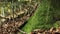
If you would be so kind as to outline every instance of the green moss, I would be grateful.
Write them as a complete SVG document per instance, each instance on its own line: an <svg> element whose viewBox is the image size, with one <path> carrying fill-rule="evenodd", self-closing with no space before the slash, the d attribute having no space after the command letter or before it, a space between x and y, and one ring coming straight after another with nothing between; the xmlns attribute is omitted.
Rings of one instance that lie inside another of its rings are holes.
<svg viewBox="0 0 60 34"><path fill-rule="evenodd" d="M43 29L48 29L52 27L52 24L50 24L54 22L52 22L53 18L53 14L51 10L50 12L51 7L50 9L50 1L46 0L43 0L40 4L38 9L36 11L34 15L35 16L32 16L28 22L22 29L24 31L29 33L30 32L34 29L38 28Z"/></svg>
<svg viewBox="0 0 60 34"><path fill-rule="evenodd" d="M56 21L53 26L53 27L58 28L60 25L60 21Z"/></svg>

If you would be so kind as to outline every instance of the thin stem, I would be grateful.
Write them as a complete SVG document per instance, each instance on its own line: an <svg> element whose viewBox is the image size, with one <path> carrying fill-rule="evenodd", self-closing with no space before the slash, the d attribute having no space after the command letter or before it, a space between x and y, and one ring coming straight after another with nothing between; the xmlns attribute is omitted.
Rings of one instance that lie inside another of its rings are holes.
<svg viewBox="0 0 60 34"><path fill-rule="evenodd" d="M12 4L13 16L13 23L14 21L14 9L13 2L12 0Z"/></svg>

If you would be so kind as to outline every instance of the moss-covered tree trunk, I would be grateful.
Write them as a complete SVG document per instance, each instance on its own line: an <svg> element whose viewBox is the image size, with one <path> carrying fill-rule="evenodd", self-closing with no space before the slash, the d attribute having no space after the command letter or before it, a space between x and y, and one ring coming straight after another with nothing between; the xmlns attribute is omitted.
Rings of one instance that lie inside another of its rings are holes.
<svg viewBox="0 0 60 34"><path fill-rule="evenodd" d="M35 16L32 16L28 22L22 29L24 31L28 33L35 29L39 28L40 29L48 29L52 27L55 21L53 20L54 10L52 5L51 7L51 4L52 0L42 0L39 5L39 6L36 11L34 15Z"/></svg>

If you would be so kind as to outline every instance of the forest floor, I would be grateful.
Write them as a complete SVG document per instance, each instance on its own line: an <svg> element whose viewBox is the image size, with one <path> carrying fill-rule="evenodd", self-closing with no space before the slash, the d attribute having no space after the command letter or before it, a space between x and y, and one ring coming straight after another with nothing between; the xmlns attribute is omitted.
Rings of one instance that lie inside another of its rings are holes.
<svg viewBox="0 0 60 34"><path fill-rule="evenodd" d="M50 30L46 30L36 29L31 32L31 34L60 34L60 27L56 28L53 28L53 26Z"/></svg>
<svg viewBox="0 0 60 34"><path fill-rule="evenodd" d="M33 5L34 2L30 4L33 4L28 6L27 5L22 8L26 8L29 9L27 10L31 12L28 12L28 13L24 15L25 14L18 15L18 17L16 17L16 18L5 21L2 25L1 23L0 30L0 34L21 34L19 33L28 34L20 29L21 27L22 29L22 25L23 27L25 23L26 25L26 23L29 19L30 17L34 15L34 13L38 6L38 3L36 3L34 4ZM36 29L30 32L29 34L60 34L60 27L56 28L52 27L52 28L48 30ZM31 6L33 7L30 7ZM33 8L33 9L32 10L32 8Z"/></svg>
<svg viewBox="0 0 60 34"><path fill-rule="evenodd" d="M19 32L23 33L21 32L25 33L23 31L19 29L29 18L30 17L32 16L38 5L38 3L36 3L33 8L31 12L30 10L31 13L27 13L26 15L22 14L17 16L19 17L14 18L14 21L13 19L7 20L2 24L1 23L0 30L0 34L17 34L17 32ZM33 6L33 5L32 4L32 6ZM27 8L28 8L28 7L27 6ZM30 6L30 8L31 8L31 7ZM23 17L23 15L24 15L24 16Z"/></svg>

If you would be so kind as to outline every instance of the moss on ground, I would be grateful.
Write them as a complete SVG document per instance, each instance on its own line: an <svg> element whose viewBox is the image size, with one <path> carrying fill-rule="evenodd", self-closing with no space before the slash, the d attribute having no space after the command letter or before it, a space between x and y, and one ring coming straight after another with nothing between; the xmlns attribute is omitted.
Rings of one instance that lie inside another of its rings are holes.
<svg viewBox="0 0 60 34"><path fill-rule="evenodd" d="M51 24L53 19L52 15L52 11L50 11L50 1L46 0L45 0L41 2L39 6L34 15L35 16L32 16L28 22L23 28L22 30L26 32L28 32L32 31L32 30L37 28L44 29L49 29L52 25Z"/></svg>
<svg viewBox="0 0 60 34"><path fill-rule="evenodd" d="M52 5L52 0L43 0L40 4L38 8L34 14L35 15L31 17L27 23L22 29L24 31L28 33L35 29L39 28L40 29L46 29L47 30L54 26L57 26L53 24L55 23L55 21L53 17L60 15L59 12L60 10L57 10L60 9L56 6L54 6L54 2ZM58 9L54 8L57 7ZM54 11L55 11L55 12L54 13ZM57 11L58 11L58 12L57 13Z"/></svg>

